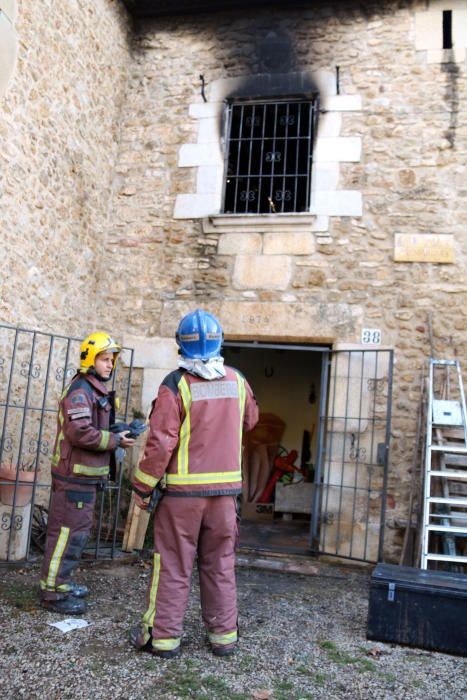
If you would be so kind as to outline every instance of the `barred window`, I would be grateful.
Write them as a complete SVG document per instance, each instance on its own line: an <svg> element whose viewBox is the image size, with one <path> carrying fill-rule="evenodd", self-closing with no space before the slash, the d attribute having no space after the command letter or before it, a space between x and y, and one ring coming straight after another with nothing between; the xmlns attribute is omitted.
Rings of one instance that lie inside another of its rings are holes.
<svg viewBox="0 0 467 700"><path fill-rule="evenodd" d="M227 106L226 174L224 184L224 213L238 214L304 212L310 208L311 172L314 136L317 122L318 100L314 98L280 101L230 102Z"/></svg>

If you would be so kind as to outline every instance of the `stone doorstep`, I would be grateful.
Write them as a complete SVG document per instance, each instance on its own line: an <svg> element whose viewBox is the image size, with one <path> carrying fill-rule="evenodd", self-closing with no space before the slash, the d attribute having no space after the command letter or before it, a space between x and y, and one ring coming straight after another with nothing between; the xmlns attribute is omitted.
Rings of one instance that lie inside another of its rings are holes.
<svg viewBox="0 0 467 700"><path fill-rule="evenodd" d="M236 556L236 563L237 567L248 568L254 568L306 575L319 575L320 571L320 567L310 555L292 555L266 551L249 549L240 547Z"/></svg>
<svg viewBox="0 0 467 700"><path fill-rule="evenodd" d="M331 578L346 579L346 574L339 571L338 567L351 567L372 569L373 565L362 562L352 561L320 555L319 561L310 554L291 554L261 550L255 550L245 547L239 547L236 556L236 567L241 568L250 568L303 575L317 576L323 574L320 564L323 563L327 569L330 565L334 565L336 569ZM110 569L140 562L152 562L152 551L147 549L130 552L124 552L117 549L114 559L102 559L94 560L84 555L79 564L78 569ZM13 568L31 570L40 564L42 560L42 555L37 555L26 561L20 561L0 562L0 570ZM330 577L329 570L324 576Z"/></svg>
<svg viewBox="0 0 467 700"><path fill-rule="evenodd" d="M252 550L245 548L239 548L236 557L236 567L256 568L308 575L316 575L320 573L319 567L310 561L310 555L293 555L271 552ZM98 560L82 559L79 564L79 568L97 568L102 569L119 567L123 564L134 564L141 561L152 561L152 549L134 550L130 553L117 551L115 559L102 559Z"/></svg>

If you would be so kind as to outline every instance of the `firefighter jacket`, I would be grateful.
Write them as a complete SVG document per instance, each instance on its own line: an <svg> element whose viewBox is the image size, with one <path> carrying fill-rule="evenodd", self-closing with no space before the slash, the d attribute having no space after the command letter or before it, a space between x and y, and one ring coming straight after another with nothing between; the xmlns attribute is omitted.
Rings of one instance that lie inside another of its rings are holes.
<svg viewBox="0 0 467 700"><path fill-rule="evenodd" d="M114 450L118 444L118 437L108 429L114 418L113 395L98 378L92 375L77 373L63 393L59 404L57 434L52 462L52 475L59 479L73 482L79 480L99 482L108 477L111 463L114 458Z"/></svg>
<svg viewBox="0 0 467 700"><path fill-rule="evenodd" d="M252 430L258 419L258 407L250 386L240 372L230 367L225 367L227 376L213 380L206 380L180 369L169 374L162 383L151 411L149 433L143 458L136 470L133 479L133 485L138 493L145 495L150 493L164 475L168 493L187 496L207 496L237 494L241 493L242 479L241 467L243 431Z"/></svg>

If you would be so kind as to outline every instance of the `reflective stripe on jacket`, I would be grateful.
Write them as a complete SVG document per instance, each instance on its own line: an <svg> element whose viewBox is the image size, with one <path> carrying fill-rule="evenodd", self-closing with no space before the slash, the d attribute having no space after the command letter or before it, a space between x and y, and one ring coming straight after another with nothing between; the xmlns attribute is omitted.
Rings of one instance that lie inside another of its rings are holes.
<svg viewBox="0 0 467 700"><path fill-rule="evenodd" d="M252 430L258 419L258 408L250 386L241 373L230 367L226 367L226 377L208 381L182 370L177 370L168 375L161 385L150 416L150 428L144 456L134 474L133 480L138 492L150 492L164 475L168 491L182 495L219 495L240 493L242 477L241 471L243 431Z"/></svg>
<svg viewBox="0 0 467 700"><path fill-rule="evenodd" d="M52 461L52 474L63 477L103 479L108 477L113 451L117 445L117 437L109 431L112 407L112 396L102 382L94 376L85 374L77 374L63 393L60 401L57 426L57 434Z"/></svg>

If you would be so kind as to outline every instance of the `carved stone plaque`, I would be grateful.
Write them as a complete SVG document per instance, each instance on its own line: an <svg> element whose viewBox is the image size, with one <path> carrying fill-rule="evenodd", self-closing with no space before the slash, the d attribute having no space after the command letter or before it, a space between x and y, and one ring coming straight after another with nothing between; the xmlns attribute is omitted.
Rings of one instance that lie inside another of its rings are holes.
<svg viewBox="0 0 467 700"><path fill-rule="evenodd" d="M398 262L454 263L454 239L453 235L447 234L411 234L395 233L394 260Z"/></svg>

